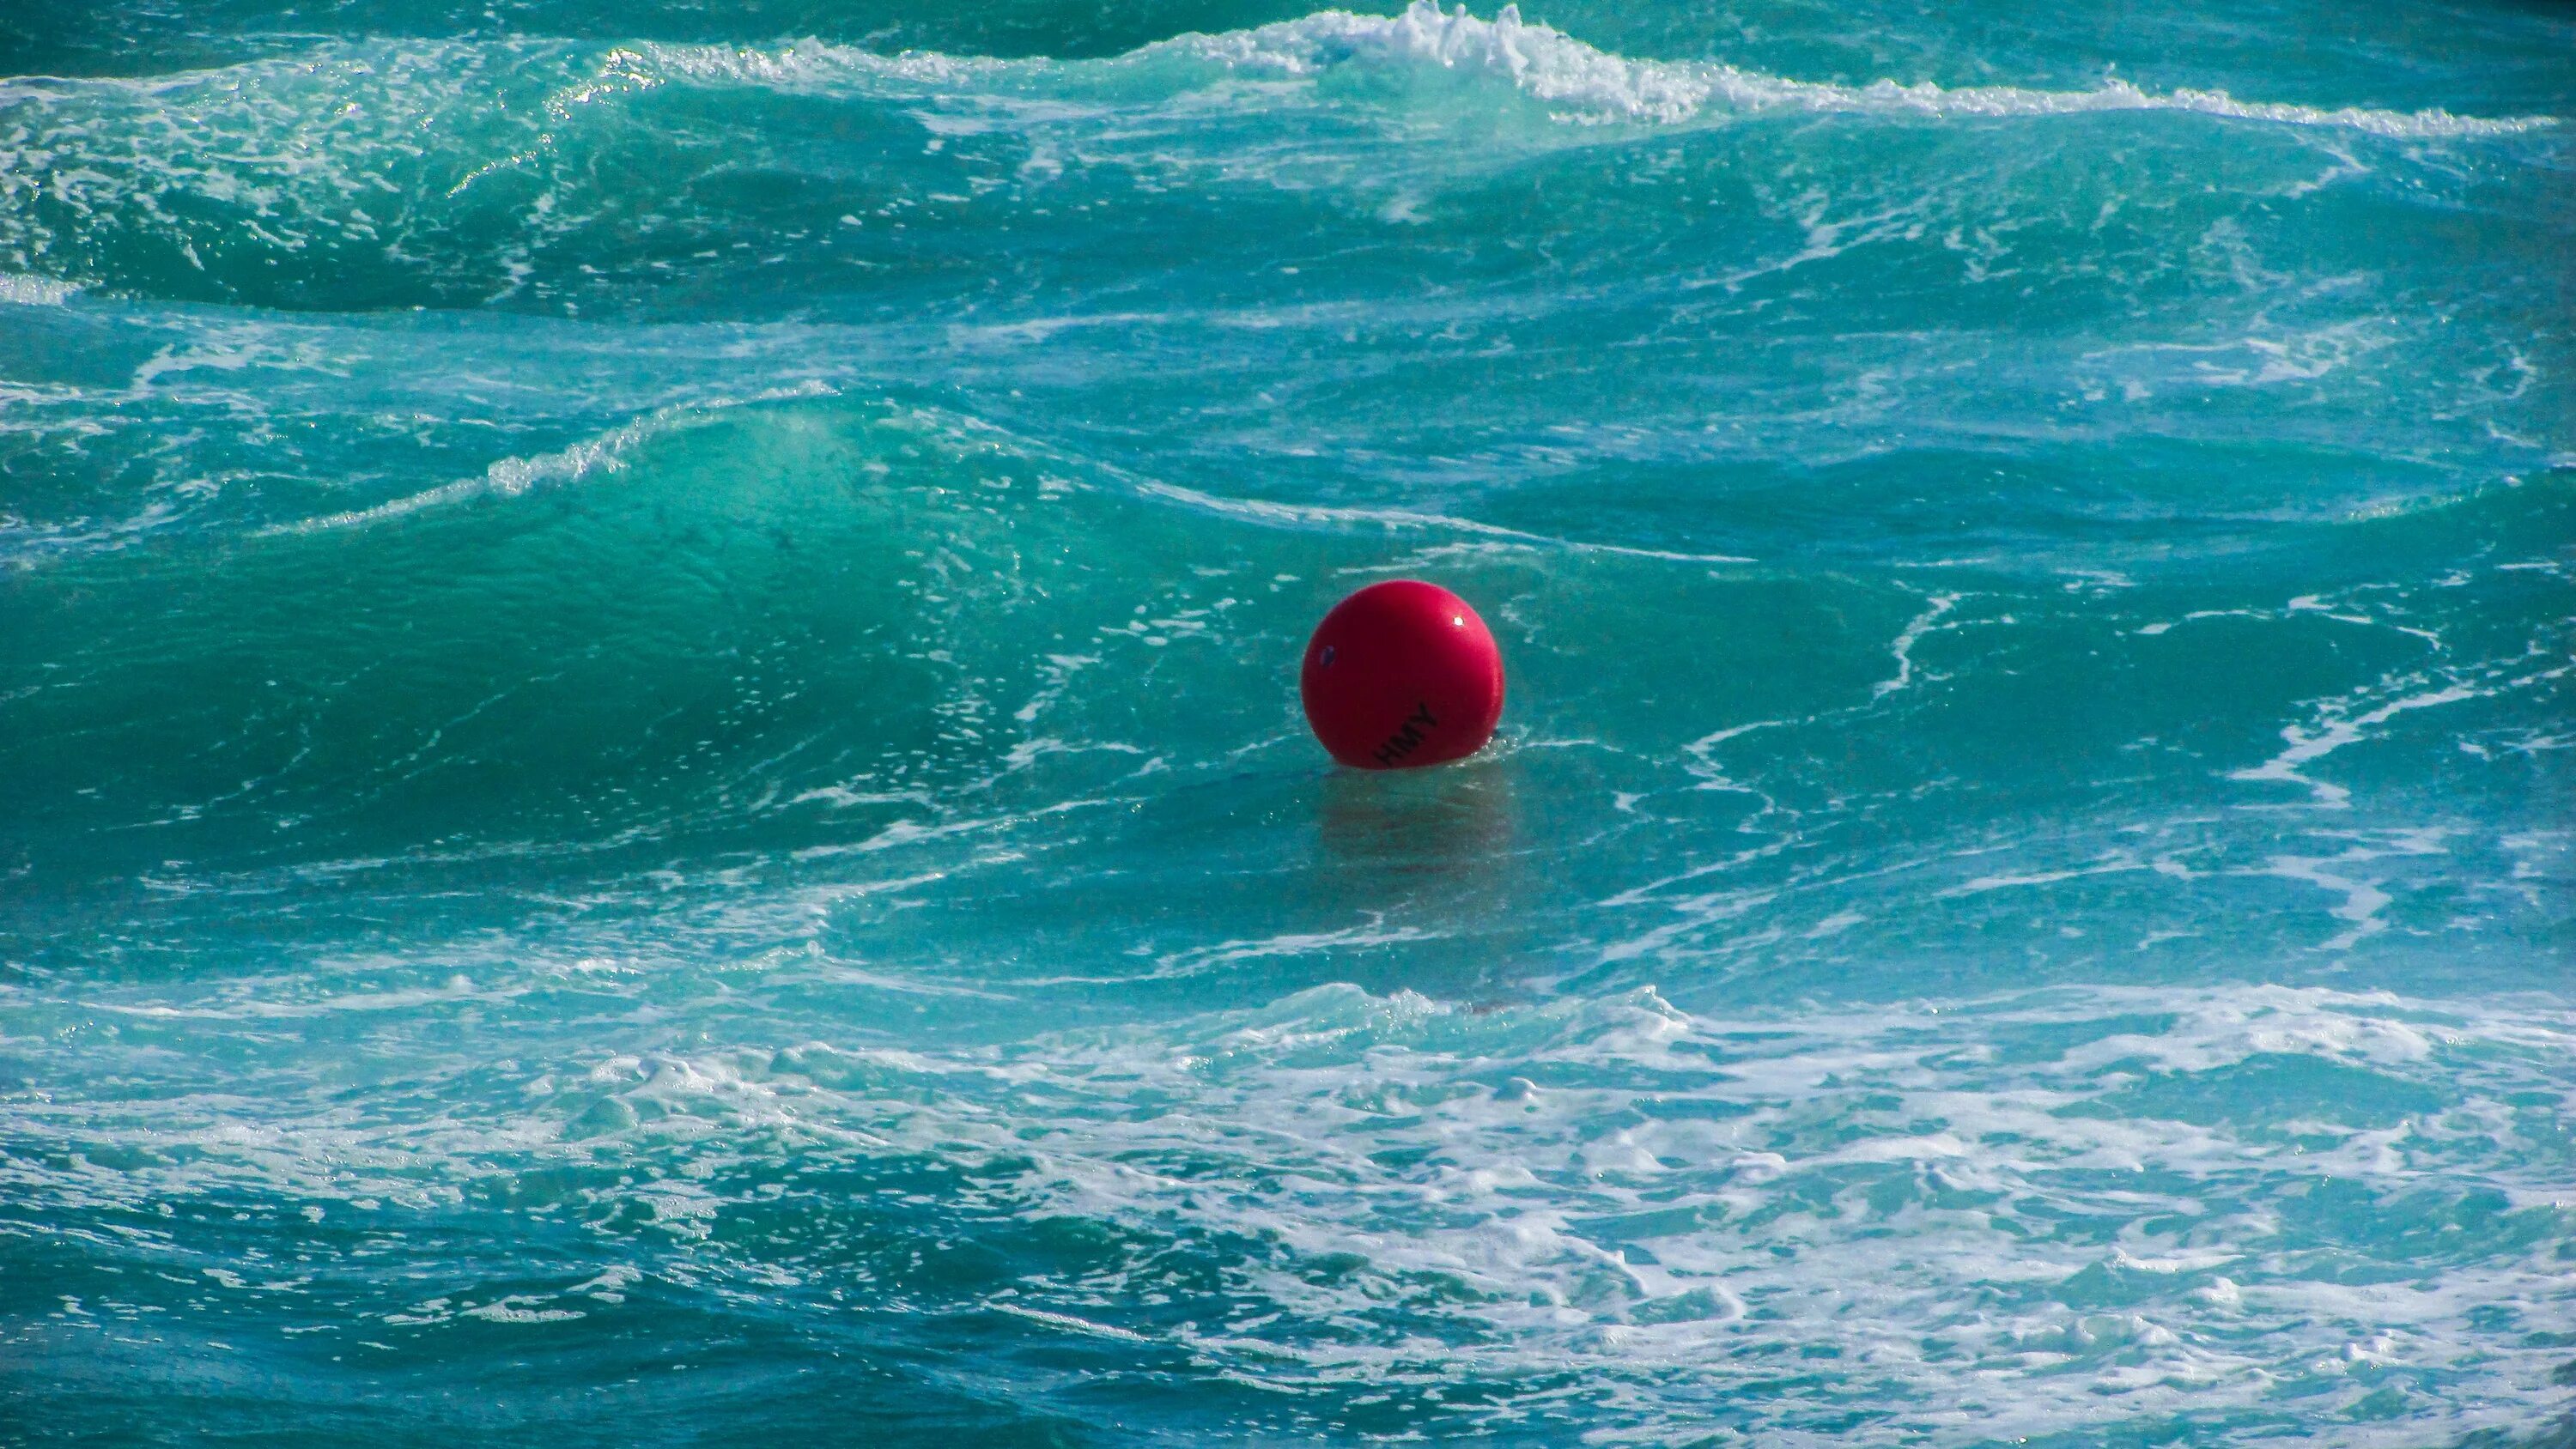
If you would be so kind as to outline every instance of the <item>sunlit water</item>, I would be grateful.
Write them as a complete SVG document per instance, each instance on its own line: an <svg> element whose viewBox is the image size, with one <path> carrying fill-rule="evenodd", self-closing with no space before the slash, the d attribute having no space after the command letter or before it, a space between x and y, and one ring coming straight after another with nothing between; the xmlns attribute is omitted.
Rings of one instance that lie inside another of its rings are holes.
<svg viewBox="0 0 2576 1449"><path fill-rule="evenodd" d="M1629 3L1365 17L1256 4L707 7L666 0L307 6L33 0L0 25L0 614L0 1442L1191 1445L1473 1438L1511 1445L2555 1443L2576 1376L2576 774L2576 12L2545 3L2105 7ZM1296 713L1296 652L1334 598L1395 573L1436 579L1484 612L1512 670L1503 735L1471 763L1387 778L1333 770Z"/></svg>

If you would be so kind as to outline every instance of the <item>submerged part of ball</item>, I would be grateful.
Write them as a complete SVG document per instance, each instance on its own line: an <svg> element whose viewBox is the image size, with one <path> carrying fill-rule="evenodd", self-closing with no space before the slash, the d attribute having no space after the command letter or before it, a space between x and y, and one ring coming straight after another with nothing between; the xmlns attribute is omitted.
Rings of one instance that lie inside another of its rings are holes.
<svg viewBox="0 0 2576 1449"><path fill-rule="evenodd" d="M1406 768L1442 763L1471 755L1489 741L1501 716L1505 678L1498 646L1482 619L1458 595L1417 579L1371 584L1340 601L1319 624L1305 651L1299 684L1304 710L1317 738L1340 764L1366 769Z"/></svg>

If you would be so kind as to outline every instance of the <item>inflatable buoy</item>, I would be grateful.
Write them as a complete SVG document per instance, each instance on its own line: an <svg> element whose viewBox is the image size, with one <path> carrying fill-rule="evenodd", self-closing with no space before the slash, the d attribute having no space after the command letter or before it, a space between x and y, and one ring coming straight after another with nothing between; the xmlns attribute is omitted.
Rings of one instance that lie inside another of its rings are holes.
<svg viewBox="0 0 2576 1449"><path fill-rule="evenodd" d="M1339 763L1363 769L1403 768L1436 764L1472 755L1489 741L1499 720L1504 696L1504 674L1498 647L1482 619L1456 594L1419 580L1394 580L1366 586L1338 603L1318 625L1305 651L1300 680L1301 701L1314 734Z"/></svg>

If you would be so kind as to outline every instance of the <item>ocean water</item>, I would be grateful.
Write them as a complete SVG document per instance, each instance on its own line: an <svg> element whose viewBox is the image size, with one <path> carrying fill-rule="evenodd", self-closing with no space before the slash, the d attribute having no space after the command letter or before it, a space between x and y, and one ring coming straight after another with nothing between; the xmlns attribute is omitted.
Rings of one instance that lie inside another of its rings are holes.
<svg viewBox="0 0 2576 1449"><path fill-rule="evenodd" d="M1308 13L1290 2L11 0L0 23L0 1444L1184 1446L1467 1440L1505 1445L2557 1445L2576 1382L2576 10L2545 0L1605 3ZM1472 762L1386 776L1332 769L1296 710L1297 651L1336 597L1399 574L1455 588L1494 626L1512 677L1502 735Z"/></svg>

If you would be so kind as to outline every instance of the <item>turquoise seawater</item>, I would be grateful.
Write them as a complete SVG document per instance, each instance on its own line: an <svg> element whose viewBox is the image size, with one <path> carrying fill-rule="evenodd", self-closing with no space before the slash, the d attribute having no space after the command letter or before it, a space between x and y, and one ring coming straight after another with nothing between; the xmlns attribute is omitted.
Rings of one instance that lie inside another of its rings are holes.
<svg viewBox="0 0 2576 1449"><path fill-rule="evenodd" d="M2556 1L1609 1L1314 14L1289 1L9 0L0 36L0 1444L1186 1446L1469 1440L1505 1445L2566 1445L2576 1363L2576 11ZM1471 762L1387 776L1333 769L1297 712L1298 651L1335 598L1399 574L1456 589L1492 624L1512 677L1502 734Z"/></svg>

